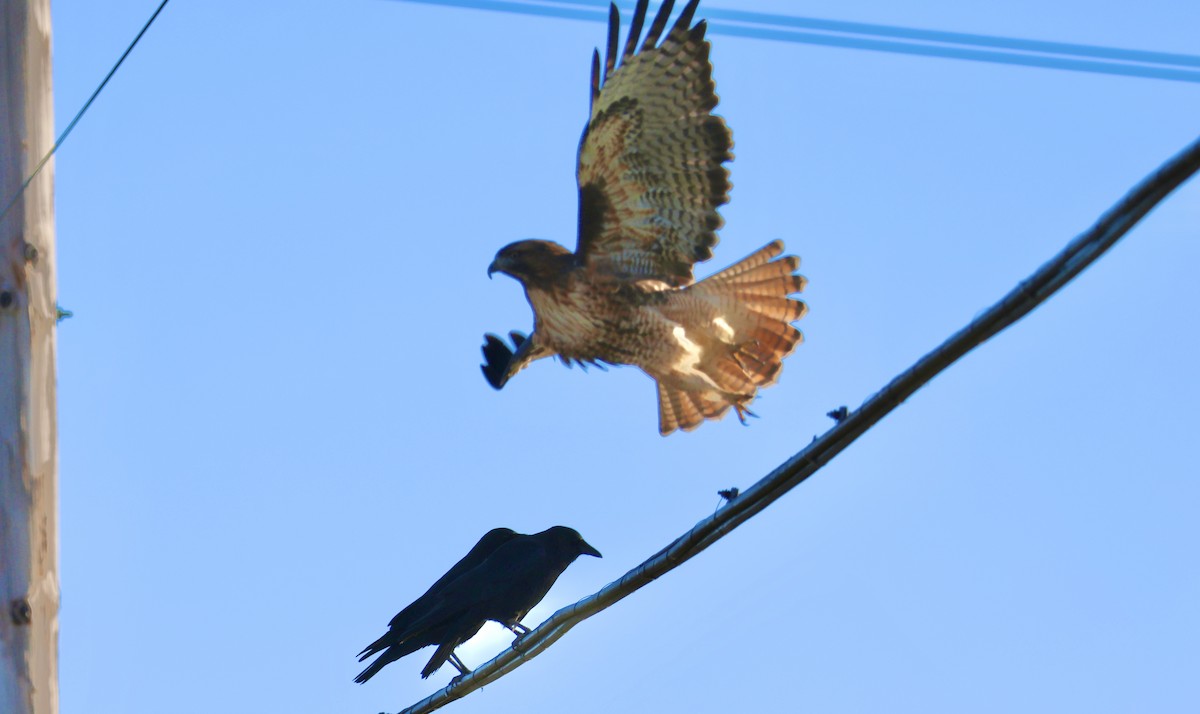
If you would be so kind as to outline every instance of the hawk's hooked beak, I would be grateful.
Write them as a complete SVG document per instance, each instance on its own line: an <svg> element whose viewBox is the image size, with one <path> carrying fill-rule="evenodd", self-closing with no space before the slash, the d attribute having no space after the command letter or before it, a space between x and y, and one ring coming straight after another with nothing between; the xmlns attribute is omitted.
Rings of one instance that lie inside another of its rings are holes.
<svg viewBox="0 0 1200 714"><path fill-rule="evenodd" d="M598 558L602 558L601 553L596 549L585 541L581 542L581 554L593 556Z"/></svg>
<svg viewBox="0 0 1200 714"><path fill-rule="evenodd" d="M515 260L511 255L505 254L503 251L496 256L489 266L488 271L489 279L493 274L498 272L512 275L511 271L514 266Z"/></svg>

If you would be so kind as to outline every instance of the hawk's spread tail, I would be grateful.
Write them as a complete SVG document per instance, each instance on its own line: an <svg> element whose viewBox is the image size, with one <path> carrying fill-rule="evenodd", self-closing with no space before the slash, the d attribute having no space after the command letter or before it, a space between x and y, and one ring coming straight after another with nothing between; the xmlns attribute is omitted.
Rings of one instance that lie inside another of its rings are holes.
<svg viewBox="0 0 1200 714"><path fill-rule="evenodd" d="M783 360L803 339L801 331L789 324L803 317L808 308L803 302L788 296L804 290L805 278L795 274L800 260L794 256L780 257L784 249L782 241L774 241L736 264L686 289L691 295L704 301L717 315L705 329L712 331L713 342L722 347L709 350L698 366L712 383L710 388L684 389L659 380L660 433L666 435L678 429L692 430L706 419L719 418L732 406L741 420L752 414L748 409L759 388L771 385L778 379Z"/></svg>

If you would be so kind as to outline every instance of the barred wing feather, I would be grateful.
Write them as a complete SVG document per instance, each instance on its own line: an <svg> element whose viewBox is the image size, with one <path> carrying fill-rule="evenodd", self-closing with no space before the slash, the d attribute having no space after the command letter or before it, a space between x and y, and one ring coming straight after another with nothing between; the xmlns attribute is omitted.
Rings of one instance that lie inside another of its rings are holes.
<svg viewBox="0 0 1200 714"><path fill-rule="evenodd" d="M729 173L723 164L731 159L732 137L722 118L711 113L717 103L704 21L689 28L699 0L690 1L661 43L657 44L672 9L672 1L664 2L640 49L635 48L646 13L647 0L639 0L624 51L617 57L619 21L614 5L610 13L609 38L602 80L599 53L593 57L591 116L580 145L578 171L580 206L578 255L587 269L621 278L654 278L676 287L692 283L692 264L709 259L723 220L716 209L728 201Z"/></svg>

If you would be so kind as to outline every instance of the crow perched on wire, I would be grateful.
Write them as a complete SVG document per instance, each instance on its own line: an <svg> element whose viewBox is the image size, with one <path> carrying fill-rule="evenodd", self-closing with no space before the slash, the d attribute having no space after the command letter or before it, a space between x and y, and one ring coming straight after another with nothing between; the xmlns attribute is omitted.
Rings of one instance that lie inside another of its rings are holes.
<svg viewBox="0 0 1200 714"><path fill-rule="evenodd" d="M439 646L420 675L425 679L448 660L463 674L470 672L453 652L455 648L476 634L487 620L497 621L519 635L529 631L519 622L546 594L563 571L581 555L602 556L572 528L556 526L534 535L516 534L507 529L495 529L484 536L476 546L428 591L394 618L387 633L360 653L360 662L381 650L387 650L354 679L359 683L364 683L388 663L429 645Z"/></svg>
<svg viewBox="0 0 1200 714"><path fill-rule="evenodd" d="M387 664L424 646L440 644L441 638L437 633L429 633L423 638L404 638L405 632L414 621L424 616L436 602L441 590L449 583L480 564L500 546L519 535L509 528L496 528L485 534L474 547L420 597L397 614L389 623L389 631L359 653L359 660L363 661L381 650L388 650L355 679L360 683L365 682Z"/></svg>

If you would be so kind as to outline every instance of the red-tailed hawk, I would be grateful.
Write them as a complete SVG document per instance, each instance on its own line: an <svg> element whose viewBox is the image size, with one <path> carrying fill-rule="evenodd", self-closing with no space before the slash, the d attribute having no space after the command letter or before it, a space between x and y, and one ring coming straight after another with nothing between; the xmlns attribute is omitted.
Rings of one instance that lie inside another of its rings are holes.
<svg viewBox="0 0 1200 714"><path fill-rule="evenodd" d="M580 143L577 176L580 196L578 245L574 253L550 241L524 240L501 248L488 271L506 273L522 283L536 319L530 337L511 332L515 353L498 336L485 335L483 374L497 390L533 360L557 354L564 363L635 364L658 382L660 434L694 429L705 420L720 418L731 406L743 421L759 388L775 383L785 358L803 338L791 323L806 314L806 304L789 296L803 290L798 257L782 256L783 244L776 240L731 267L693 283L692 264L709 259L723 220L716 209L728 201L732 136L722 118L711 113L717 103L704 21L691 25L699 0L690 1L660 44L674 2L665 1L638 49L648 1L638 0L625 48L618 54L619 14L612 4L603 79L598 50L592 62L590 118Z"/></svg>

